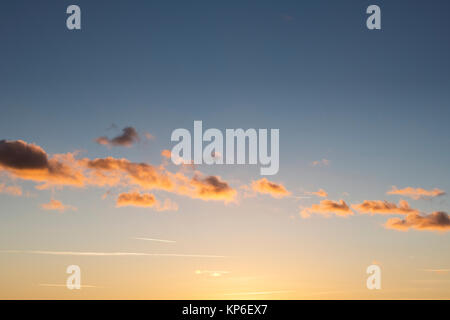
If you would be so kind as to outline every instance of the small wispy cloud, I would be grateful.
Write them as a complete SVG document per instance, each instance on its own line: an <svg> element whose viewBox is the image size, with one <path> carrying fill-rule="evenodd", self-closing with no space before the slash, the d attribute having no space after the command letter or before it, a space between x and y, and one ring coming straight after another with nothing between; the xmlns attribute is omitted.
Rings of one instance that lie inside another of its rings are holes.
<svg viewBox="0 0 450 320"><path fill-rule="evenodd" d="M301 195L303 196L293 196L293 198L297 200L306 199L310 199L313 197L309 196L305 196Z"/></svg>
<svg viewBox="0 0 450 320"><path fill-rule="evenodd" d="M62 256L109 256L107 257L116 256L137 256L160 257L175 257L198 258L224 258L227 256L214 255L192 254L184 254L172 253L168 254L158 253L151 253L129 252L102 252L68 251L53 251L31 250L1 250L0 253L23 254L51 255Z"/></svg>
<svg viewBox="0 0 450 320"><path fill-rule="evenodd" d="M49 203L41 204L41 208L45 210L56 211L63 212L69 210L75 211L78 209L75 207L70 205L66 205L61 202L62 201L52 199Z"/></svg>
<svg viewBox="0 0 450 320"><path fill-rule="evenodd" d="M48 284L44 283L42 284L38 284L38 286L47 287L67 287L67 285L65 284ZM97 286L91 285L80 285L81 288L102 288Z"/></svg>
<svg viewBox="0 0 450 320"><path fill-rule="evenodd" d="M396 195L405 196L415 200L424 199L428 199L441 196L446 195L446 191L436 188L431 190L427 190L422 188L417 188L407 187L402 189L398 189L395 185L386 193L389 195Z"/></svg>
<svg viewBox="0 0 450 320"><path fill-rule="evenodd" d="M220 277L226 274L230 274L232 272L226 271L220 271L202 270L197 270L196 269L195 274L200 275L205 275L213 277Z"/></svg>
<svg viewBox="0 0 450 320"><path fill-rule="evenodd" d="M23 193L21 188L17 186L8 186L4 184L0 183L0 193L2 193L15 196L21 196Z"/></svg>
<svg viewBox="0 0 450 320"><path fill-rule="evenodd" d="M136 237L131 238L135 240L152 241L156 242L171 243L176 243L176 241L171 240L157 239L153 238L137 237Z"/></svg>
<svg viewBox="0 0 450 320"><path fill-rule="evenodd" d="M328 193L323 189L319 189L318 191L314 192L306 192L306 194L311 195L318 196L316 197L321 197L325 198L328 197Z"/></svg>
<svg viewBox="0 0 450 320"><path fill-rule="evenodd" d="M450 269L423 269L424 270L422 271L429 272L437 274L448 274L450 271Z"/></svg>
<svg viewBox="0 0 450 320"><path fill-rule="evenodd" d="M327 159L324 158L324 159L313 161L311 164L311 166L316 167L326 167L330 165L331 163L331 161Z"/></svg>

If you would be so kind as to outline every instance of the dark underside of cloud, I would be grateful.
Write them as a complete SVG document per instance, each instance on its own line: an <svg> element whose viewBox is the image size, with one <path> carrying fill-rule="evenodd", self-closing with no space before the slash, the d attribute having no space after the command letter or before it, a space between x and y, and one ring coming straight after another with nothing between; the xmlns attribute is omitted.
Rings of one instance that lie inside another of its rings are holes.
<svg viewBox="0 0 450 320"><path fill-rule="evenodd" d="M132 127L127 127L123 129L121 134L113 138L109 139L109 138L104 136L100 137L95 140L98 144L113 146L123 146L128 147L132 145L140 140L139 136L136 130Z"/></svg>

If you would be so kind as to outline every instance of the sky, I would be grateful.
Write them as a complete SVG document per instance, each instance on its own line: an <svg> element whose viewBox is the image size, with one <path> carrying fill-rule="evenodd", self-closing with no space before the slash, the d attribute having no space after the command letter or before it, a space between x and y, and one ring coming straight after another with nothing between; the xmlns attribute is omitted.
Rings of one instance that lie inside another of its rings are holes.
<svg viewBox="0 0 450 320"><path fill-rule="evenodd" d="M450 299L449 216L450 164L450 60L448 1L266 1L49 1L1 1L0 5L0 299ZM171 133L179 127L193 132L194 120L202 120L204 129L267 128L280 129L280 166L277 175L261 176L258 165L174 165L170 159ZM66 8L73 3L81 7L81 30L66 29ZM80 266L82 290L69 290L65 287L68 265ZM382 30L368 30L366 8L372 4L380 5ZM382 289L368 290L366 268L372 264L381 267Z"/></svg>

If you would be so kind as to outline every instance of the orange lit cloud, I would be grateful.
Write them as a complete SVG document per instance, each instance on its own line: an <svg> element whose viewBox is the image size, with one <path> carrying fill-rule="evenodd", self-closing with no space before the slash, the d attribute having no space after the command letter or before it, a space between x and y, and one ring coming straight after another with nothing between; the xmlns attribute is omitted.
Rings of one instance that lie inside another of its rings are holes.
<svg viewBox="0 0 450 320"><path fill-rule="evenodd" d="M276 198L280 198L288 196L291 194L282 184L275 183L270 181L265 178L262 178L262 179L255 181L252 182L251 187L253 191L263 194L267 194L271 196Z"/></svg>
<svg viewBox="0 0 450 320"><path fill-rule="evenodd" d="M215 200L227 202L234 201L236 196L237 192L218 176L203 176L200 172L196 172L192 178L181 172L173 173L167 170L164 165L155 166L145 163L137 163L124 159L117 159L112 157L92 159L87 158L79 159L75 158L76 153L58 154L49 159L47 154L41 147L21 141L9 141L1 140L0 145L0 170L8 173L14 177L35 182L43 182L36 188L43 189L55 186L66 186L85 187L89 186L104 187L125 187L134 186L144 190L150 190L155 189L203 200ZM177 206L166 199L158 209L165 210L172 210Z"/></svg>
<svg viewBox="0 0 450 320"><path fill-rule="evenodd" d="M314 195L318 197L328 197L328 194L325 190L321 189L320 189L316 192L309 192L306 194Z"/></svg>
<svg viewBox="0 0 450 320"><path fill-rule="evenodd" d="M98 143L98 144L112 146L122 146L129 147L140 140L139 136L136 130L132 127L127 127L122 130L122 134L119 135L111 139L108 138L104 136L100 137L94 140Z"/></svg>
<svg viewBox="0 0 450 320"><path fill-rule="evenodd" d="M74 207L69 205L65 205L61 202L57 200L53 200L53 198L49 203L43 204L41 206L42 209L47 210L63 212L67 210L71 210L75 211L77 209Z"/></svg>
<svg viewBox="0 0 450 320"><path fill-rule="evenodd" d="M173 202L169 199L167 199L162 203L156 199L154 195L149 193L144 193L142 194L136 191L128 193L123 193L119 194L116 203L116 207L122 207L129 206L145 208L154 208L158 211L170 211L168 210L174 211L178 210L177 204Z"/></svg>
<svg viewBox="0 0 450 320"><path fill-rule="evenodd" d="M404 219L396 218L392 218L387 221L385 225L386 228L401 231L408 231L409 229L413 229L421 231L436 231L443 232L450 231L450 219L449 215L445 212L435 212L425 215L421 215L417 213L411 213L407 215Z"/></svg>
<svg viewBox="0 0 450 320"><path fill-rule="evenodd" d="M122 193L118 196L116 204L117 207L129 206L144 207L152 207L156 205L157 201L153 194L145 193L146 194L141 194L137 192L133 192L131 193Z"/></svg>
<svg viewBox="0 0 450 320"><path fill-rule="evenodd" d="M124 159L117 159L110 157L109 158L97 159L92 160L86 159L83 160L85 166L90 170L91 183L102 185L114 185L118 184L129 185L136 185L144 189L157 189L198 199L207 200L218 200L228 202L234 200L237 193L234 189L229 186L227 182L223 181L217 176L209 176L203 177L199 172L191 178L180 172L176 173L172 173L168 171L162 166L156 167L149 164L141 163L134 163Z"/></svg>
<svg viewBox="0 0 450 320"><path fill-rule="evenodd" d="M175 185L171 178L170 173L166 171L163 167L157 167L144 163L135 163L125 159L118 159L111 157L106 158L98 158L93 160L87 159L79 160L85 168L91 170L88 174L90 184L102 186L107 185L111 186L118 185L137 185L145 189L159 189L169 191L173 190Z"/></svg>
<svg viewBox="0 0 450 320"><path fill-rule="evenodd" d="M329 216L330 214L334 214L338 216L345 217L354 214L345 201L341 200L337 202L330 200L323 200L318 204L313 204L310 208L305 208L299 213L304 219L310 216L314 213L326 216Z"/></svg>
<svg viewBox="0 0 450 320"><path fill-rule="evenodd" d="M360 204L356 204L352 205L352 208L360 213L365 214L372 214L370 215L379 214L385 215L400 214L405 215L411 213L418 213L418 210L414 209L410 207L407 201L403 200L399 201L398 205L386 201L376 200L365 200Z"/></svg>
<svg viewBox="0 0 450 320"><path fill-rule="evenodd" d="M4 184L0 184L0 194L2 193L15 196L21 196L22 194L22 190L20 187L14 186L7 186Z"/></svg>
<svg viewBox="0 0 450 320"><path fill-rule="evenodd" d="M54 185L67 185L80 187L84 185L84 176L76 164L73 154L56 155L51 158L49 158L46 152L40 147L34 144L29 144L20 140L14 141L0 140L0 171L5 171L18 178L45 183L39 187L42 189Z"/></svg>
<svg viewBox="0 0 450 320"><path fill-rule="evenodd" d="M387 194L392 195L399 195L409 197L415 200L423 199L432 198L444 195L446 194L445 191L440 189L436 188L432 190L428 190L421 188L417 188L407 187L403 189L399 189L395 186L393 186L391 190L387 192Z"/></svg>
<svg viewBox="0 0 450 320"><path fill-rule="evenodd" d="M161 152L161 156L163 156L165 158L170 159L171 157L171 151L166 149Z"/></svg>
<svg viewBox="0 0 450 320"><path fill-rule="evenodd" d="M179 186L177 191L181 194L187 195L193 198L196 198L204 200L220 200L225 202L229 202L234 201L237 194L236 190L230 187L227 182L223 181L217 176L208 176L204 177L197 173L187 184L185 178L181 178L180 180L184 180L184 184ZM178 175L179 179L182 175Z"/></svg>

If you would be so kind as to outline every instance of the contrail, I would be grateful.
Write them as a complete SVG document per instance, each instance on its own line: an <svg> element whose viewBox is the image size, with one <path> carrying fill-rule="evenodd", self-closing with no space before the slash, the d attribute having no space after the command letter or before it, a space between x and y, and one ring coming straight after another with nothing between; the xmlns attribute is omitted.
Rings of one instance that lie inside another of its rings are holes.
<svg viewBox="0 0 450 320"><path fill-rule="evenodd" d="M72 256L142 256L165 257L175 257L198 258L225 258L225 256L211 255L189 254L177 254L149 253L127 252L86 252L64 251L52 251L30 250L1 250L0 253L23 253L28 254L49 255Z"/></svg>
<svg viewBox="0 0 450 320"><path fill-rule="evenodd" d="M138 237L135 237L131 239L137 240L152 241L157 242L172 243L176 243L176 241L170 240L157 239L149 238Z"/></svg>

